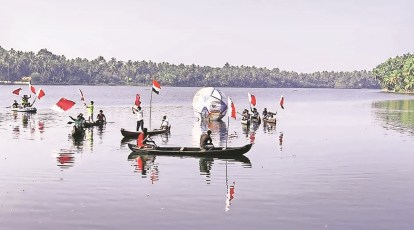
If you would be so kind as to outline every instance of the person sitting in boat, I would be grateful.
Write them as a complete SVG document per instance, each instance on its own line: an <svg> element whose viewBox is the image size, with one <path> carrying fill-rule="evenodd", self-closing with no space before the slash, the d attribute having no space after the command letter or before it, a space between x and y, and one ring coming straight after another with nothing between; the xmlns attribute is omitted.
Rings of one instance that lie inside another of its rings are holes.
<svg viewBox="0 0 414 230"><path fill-rule="evenodd" d="M246 109L245 109L242 114L242 120L249 120L250 118L250 114L248 110Z"/></svg>
<svg viewBox="0 0 414 230"><path fill-rule="evenodd" d="M168 129L169 125L169 120L168 122L167 116L164 115L160 126L161 129Z"/></svg>
<svg viewBox="0 0 414 230"><path fill-rule="evenodd" d="M28 96L27 95L23 95L22 99L22 103L21 103L23 107L30 107L29 99L30 97L31 98L31 94L29 98Z"/></svg>
<svg viewBox="0 0 414 230"><path fill-rule="evenodd" d="M268 114L267 108L264 108L263 113L262 111L262 116L264 119L267 118Z"/></svg>
<svg viewBox="0 0 414 230"><path fill-rule="evenodd" d="M137 147L140 148L149 147L148 143L153 143L154 146L155 144L155 142L149 137L148 133L147 128L144 128L142 132L138 135L137 143Z"/></svg>
<svg viewBox="0 0 414 230"><path fill-rule="evenodd" d="M76 119L71 116L69 116L75 123L74 127L78 129L83 129L84 127L85 122L86 122L85 118L84 118L82 113L80 113L77 117Z"/></svg>
<svg viewBox="0 0 414 230"><path fill-rule="evenodd" d="M212 149L214 146L212 142L211 133L212 133L211 130L208 130L207 132L201 135L200 140L200 147L201 151L204 151Z"/></svg>
<svg viewBox="0 0 414 230"><path fill-rule="evenodd" d="M103 110L100 110L98 115L97 116L97 123L102 124L106 123L106 117L103 113Z"/></svg>
<svg viewBox="0 0 414 230"><path fill-rule="evenodd" d="M12 108L18 108L19 106L18 102L15 100L14 101L13 105L12 103Z"/></svg>

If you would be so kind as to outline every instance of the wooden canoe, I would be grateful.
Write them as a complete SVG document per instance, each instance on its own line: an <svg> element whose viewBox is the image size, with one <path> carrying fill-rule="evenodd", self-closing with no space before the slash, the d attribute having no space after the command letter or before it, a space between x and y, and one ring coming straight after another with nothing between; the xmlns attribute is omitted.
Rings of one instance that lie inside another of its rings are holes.
<svg viewBox="0 0 414 230"><path fill-rule="evenodd" d="M179 156L183 156L206 157L230 157L228 158L238 157L242 156L250 150L253 144L248 144L244 146L238 147L226 147L228 148L220 147L215 147L209 150L203 151L198 147L164 147L146 148L140 149L134 144L128 144L128 147L135 153L149 155L156 155Z"/></svg>
<svg viewBox="0 0 414 230"><path fill-rule="evenodd" d="M129 131L122 128L121 129L121 133L124 137L131 138L138 138L138 135L142 132L133 131ZM166 129L156 129L147 132L149 136L153 135L162 134L170 132L171 126L170 126Z"/></svg>

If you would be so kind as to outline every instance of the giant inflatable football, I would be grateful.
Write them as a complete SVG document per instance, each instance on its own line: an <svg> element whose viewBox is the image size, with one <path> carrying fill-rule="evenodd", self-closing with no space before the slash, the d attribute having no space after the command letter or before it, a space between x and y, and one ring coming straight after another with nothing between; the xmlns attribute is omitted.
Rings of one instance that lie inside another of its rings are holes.
<svg viewBox="0 0 414 230"><path fill-rule="evenodd" d="M220 91L216 88L212 87L206 87L208 88L203 88L198 91L195 95L193 99L193 104L194 114L201 120L221 120L225 116L227 111L226 96Z"/></svg>

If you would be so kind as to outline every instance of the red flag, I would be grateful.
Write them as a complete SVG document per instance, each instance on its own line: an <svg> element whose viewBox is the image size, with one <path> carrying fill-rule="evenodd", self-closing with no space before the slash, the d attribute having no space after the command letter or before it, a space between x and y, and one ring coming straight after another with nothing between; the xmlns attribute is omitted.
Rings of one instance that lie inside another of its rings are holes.
<svg viewBox="0 0 414 230"><path fill-rule="evenodd" d="M79 89L81 97L81 101L85 102L84 101L84 97L83 92Z"/></svg>
<svg viewBox="0 0 414 230"><path fill-rule="evenodd" d="M45 96L45 93L42 88L40 88L37 94L39 96L37 96L39 100L44 96Z"/></svg>
<svg viewBox="0 0 414 230"><path fill-rule="evenodd" d="M153 79L152 91L153 91L157 94L159 94L160 88L161 90L160 83L158 81L154 80Z"/></svg>
<svg viewBox="0 0 414 230"><path fill-rule="evenodd" d="M256 97L255 96L250 94L249 92L248 94L249 102L252 106L256 106Z"/></svg>
<svg viewBox="0 0 414 230"><path fill-rule="evenodd" d="M282 109L284 109L284 99L283 94L280 99L280 102L279 103Z"/></svg>
<svg viewBox="0 0 414 230"><path fill-rule="evenodd" d="M52 109L59 112L63 112L68 110L75 105L75 102L72 101L64 98L62 98L56 103L57 104L53 106Z"/></svg>
<svg viewBox="0 0 414 230"><path fill-rule="evenodd" d="M236 119L236 111L235 106L230 97L228 97L228 103L229 113L229 117L231 117L235 119Z"/></svg>
<svg viewBox="0 0 414 230"><path fill-rule="evenodd" d="M16 95L20 95L19 94L22 89L23 88L19 88L12 91L12 93Z"/></svg>
<svg viewBox="0 0 414 230"><path fill-rule="evenodd" d="M140 98L140 94L136 94L135 104L138 108L139 107L141 103Z"/></svg>
<svg viewBox="0 0 414 230"><path fill-rule="evenodd" d="M31 81L29 81L29 89L33 94L37 94L36 93L35 87L31 85Z"/></svg>

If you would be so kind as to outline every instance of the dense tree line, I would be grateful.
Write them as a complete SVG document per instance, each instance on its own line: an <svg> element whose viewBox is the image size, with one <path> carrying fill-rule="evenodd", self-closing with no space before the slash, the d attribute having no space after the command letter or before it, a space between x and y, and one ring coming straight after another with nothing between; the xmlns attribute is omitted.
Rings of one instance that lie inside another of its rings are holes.
<svg viewBox="0 0 414 230"><path fill-rule="evenodd" d="M312 87L335 88L379 88L378 81L373 77L372 73L364 70L349 72L330 72L326 71L310 73L299 73L291 71L282 71L277 68L272 69L243 66L232 66L227 63L221 68L215 68L207 66L192 65L161 63L156 63L149 61L120 61L115 58L107 60L101 56L93 60L88 60L84 58L68 59L63 55L57 55L43 48L38 53L17 51L13 49L6 50L0 46L0 81L19 81L24 77L31 77L33 84L69 84L106 85L148 85L154 77L163 85L176 86L194 86L239 87Z"/></svg>
<svg viewBox="0 0 414 230"><path fill-rule="evenodd" d="M385 62L377 66L373 71L373 73L380 82L383 89L394 92L403 92L414 93L414 54L406 54L404 55L389 59Z"/></svg>

